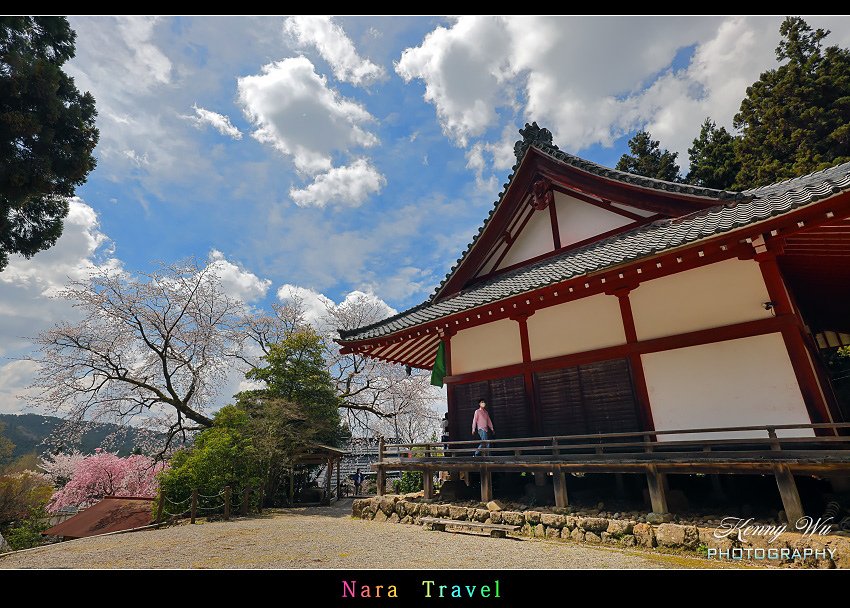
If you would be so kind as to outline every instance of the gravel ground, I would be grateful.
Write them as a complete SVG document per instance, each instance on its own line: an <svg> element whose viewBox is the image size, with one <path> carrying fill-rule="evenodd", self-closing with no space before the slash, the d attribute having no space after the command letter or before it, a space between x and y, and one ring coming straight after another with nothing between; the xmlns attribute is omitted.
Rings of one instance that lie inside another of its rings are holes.
<svg viewBox="0 0 850 608"><path fill-rule="evenodd" d="M521 538L500 539L473 533L430 532L421 526L351 519L351 500L343 500L331 507L311 507L269 510L260 515L225 521L175 525L166 528L80 539L0 556L0 569L333 569L355 570L376 569L536 569L613 569L726 568L743 566L688 556L583 545L561 541Z"/></svg>

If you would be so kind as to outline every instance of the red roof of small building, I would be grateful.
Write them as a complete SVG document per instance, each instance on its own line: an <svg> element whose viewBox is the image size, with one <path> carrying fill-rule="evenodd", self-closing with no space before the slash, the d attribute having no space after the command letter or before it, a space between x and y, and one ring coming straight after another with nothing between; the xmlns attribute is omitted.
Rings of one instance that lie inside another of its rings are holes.
<svg viewBox="0 0 850 608"><path fill-rule="evenodd" d="M80 538L141 527L153 523L153 498L135 497L114 497L110 496L63 522L45 531L43 535L53 535L68 538Z"/></svg>

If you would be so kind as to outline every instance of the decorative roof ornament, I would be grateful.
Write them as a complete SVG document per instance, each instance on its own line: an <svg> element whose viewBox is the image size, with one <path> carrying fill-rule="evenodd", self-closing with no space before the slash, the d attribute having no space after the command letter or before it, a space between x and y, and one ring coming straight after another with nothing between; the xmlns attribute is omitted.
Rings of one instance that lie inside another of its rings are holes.
<svg viewBox="0 0 850 608"><path fill-rule="evenodd" d="M532 197L529 203L535 210L545 210L549 205L554 203L554 193L552 189L551 182L547 179L541 178L532 185Z"/></svg>
<svg viewBox="0 0 850 608"><path fill-rule="evenodd" d="M552 145L553 138L552 134L548 129L539 127L535 121L529 125L527 122L524 129L520 129L519 132L523 139L515 143L514 152L518 160L520 160L528 147L533 144L538 143L543 143L553 147L557 150L557 146Z"/></svg>

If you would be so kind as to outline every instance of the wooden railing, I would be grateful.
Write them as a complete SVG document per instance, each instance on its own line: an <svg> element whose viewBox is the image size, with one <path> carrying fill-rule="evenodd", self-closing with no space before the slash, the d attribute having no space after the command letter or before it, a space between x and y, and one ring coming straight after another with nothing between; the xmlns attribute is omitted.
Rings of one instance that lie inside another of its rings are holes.
<svg viewBox="0 0 850 608"><path fill-rule="evenodd" d="M432 443L379 444L379 464L389 460L415 462L438 462L446 458L496 462L530 459L563 460L587 460L591 458L621 458L650 457L659 459L685 457L697 459L713 456L744 457L746 453L757 451L771 452L796 453L812 451L848 450L850 446L850 423L823 423L728 427L558 436L491 439L479 450L481 439ZM728 434L733 432L764 436L755 436L711 439L703 437L687 439L660 440L661 436L684 435ZM812 430L812 436L799 436L799 431ZM474 452L480 452L480 456L472 460Z"/></svg>

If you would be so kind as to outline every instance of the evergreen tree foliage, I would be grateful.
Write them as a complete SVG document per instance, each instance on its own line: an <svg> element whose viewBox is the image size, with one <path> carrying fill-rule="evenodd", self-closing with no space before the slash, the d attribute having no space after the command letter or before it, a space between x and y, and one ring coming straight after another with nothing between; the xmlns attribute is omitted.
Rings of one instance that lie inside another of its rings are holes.
<svg viewBox="0 0 850 608"><path fill-rule="evenodd" d="M60 67L74 55L75 34L64 17L0 16L0 272L6 267L11 252L28 257L53 245L62 233L63 221L69 210L68 198L74 195L76 186L82 185L97 161L91 154L100 136L95 126L95 101L89 93L81 94Z"/></svg>
<svg viewBox="0 0 850 608"><path fill-rule="evenodd" d="M254 368L246 374L246 378L263 381L265 387L236 394L236 404L225 406L214 415L213 426L198 433L195 446L179 451L171 461L171 468L161 476L161 487L172 504L168 512L180 512L182 507L176 506L196 488L205 497L204 508L214 508L222 502L218 495L228 484L234 493L234 501L249 487L256 489L263 484L266 498L273 501L301 451L310 443L334 444L348 435L342 425L339 410L342 404L322 356L324 346L320 337L311 329L295 330L278 344L268 344L268 354L263 357L264 366Z"/></svg>
<svg viewBox="0 0 850 608"><path fill-rule="evenodd" d="M776 49L777 61L788 61L778 68L763 73L758 81L749 88L734 119L734 127L740 130L739 155L741 167L737 180L737 188L760 186L813 172L850 160L850 51L834 46L823 49L821 44L830 31L821 29L813 30L800 17L787 17L780 27L781 41Z"/></svg>
<svg viewBox="0 0 850 608"><path fill-rule="evenodd" d="M679 166L675 163L678 153L660 149L658 141L651 139L651 135L646 131L640 131L631 138L628 143L631 154L623 154L615 167L618 170L656 179L673 182L679 181Z"/></svg>
<svg viewBox="0 0 850 608"><path fill-rule="evenodd" d="M731 189L736 179L740 166L736 156L736 140L722 125L719 129L711 118L706 118L701 127L699 136L693 140L693 146L688 149L690 166L689 171L684 181L689 184L716 189L726 190Z"/></svg>

